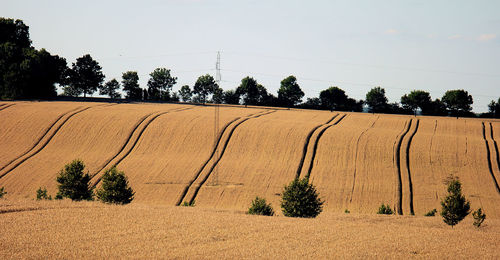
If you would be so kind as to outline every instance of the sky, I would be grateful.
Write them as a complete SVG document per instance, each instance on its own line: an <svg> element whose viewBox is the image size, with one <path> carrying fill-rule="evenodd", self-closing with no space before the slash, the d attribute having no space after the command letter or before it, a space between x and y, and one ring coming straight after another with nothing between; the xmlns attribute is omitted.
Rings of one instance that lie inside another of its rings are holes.
<svg viewBox="0 0 500 260"><path fill-rule="evenodd" d="M255 1L192 0L140 1L77 1L1 0L0 16L23 20L30 28L30 35L35 49L43 48L66 59L69 65L85 54L90 54L101 66L107 80L114 78L120 81L123 71L138 71L141 87L145 88L151 72L160 67L171 69L171 73L178 78L174 91L185 85L193 86L198 77L205 74L215 75L215 65L218 51L221 58L221 87L226 90L236 88L244 77L251 76L276 95L282 79L293 74L307 97L317 97L320 91L331 86L341 87L351 98L364 99L367 92L375 86L383 87L390 102L399 102L401 96L413 90L429 91L433 99L442 97L446 90L463 89L474 97L473 112L486 112L488 103L500 97L500 1L450 1L446 0L428 1L367 1L292 1L269 0Z"/></svg>

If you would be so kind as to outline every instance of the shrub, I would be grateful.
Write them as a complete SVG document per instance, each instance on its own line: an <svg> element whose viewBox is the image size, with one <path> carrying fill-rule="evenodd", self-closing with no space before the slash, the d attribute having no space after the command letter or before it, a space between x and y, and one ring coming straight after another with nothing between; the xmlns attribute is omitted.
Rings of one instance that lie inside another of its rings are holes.
<svg viewBox="0 0 500 260"><path fill-rule="evenodd" d="M181 206L188 207L193 207L195 206L195 202L194 200L191 202L184 201L181 205Z"/></svg>
<svg viewBox="0 0 500 260"><path fill-rule="evenodd" d="M252 202L251 206L248 210L248 214L257 215L273 216L274 215L274 211L271 205L272 204L267 204L265 199L258 197L256 197Z"/></svg>
<svg viewBox="0 0 500 260"><path fill-rule="evenodd" d="M351 212L347 209L345 209L344 213L349 214Z"/></svg>
<svg viewBox="0 0 500 260"><path fill-rule="evenodd" d="M8 193L4 190L4 187L0 187L0 198L1 198L6 194Z"/></svg>
<svg viewBox="0 0 500 260"><path fill-rule="evenodd" d="M390 204L385 205L382 203L378 210L377 214L384 214L389 215L393 214L393 211L389 205Z"/></svg>
<svg viewBox="0 0 500 260"><path fill-rule="evenodd" d="M52 200L52 197L49 195L47 195L47 191L46 188L42 189L41 186L36 192L36 200Z"/></svg>
<svg viewBox="0 0 500 260"><path fill-rule="evenodd" d="M307 177L301 180L295 178L289 185L284 187L284 191L282 192L282 196L281 207L284 215L290 217L297 217L312 218L318 216L322 211L322 206L324 202L320 199L315 187L311 184L309 184L309 180Z"/></svg>
<svg viewBox="0 0 500 260"><path fill-rule="evenodd" d="M64 167L59 173L57 177L59 192L60 197L66 197L76 201L85 200L93 200L93 191L89 184L90 180L90 177L88 173L84 174L83 172L84 168L84 163L80 160L73 160L72 162L64 166Z"/></svg>
<svg viewBox="0 0 500 260"><path fill-rule="evenodd" d="M484 221L486 217L487 216L483 213L481 208L477 209L479 210L474 211L472 215L473 215L474 220L473 225L479 228Z"/></svg>
<svg viewBox="0 0 500 260"><path fill-rule="evenodd" d="M458 177L450 176L444 181L448 186L447 190L448 194L441 202L442 207L441 214L445 223L452 226L452 227L465 218L470 212L470 204L461 193L461 184Z"/></svg>
<svg viewBox="0 0 500 260"><path fill-rule="evenodd" d="M430 211L425 214L424 216L436 216L434 215L438 212L436 211L438 210L434 209Z"/></svg>
<svg viewBox="0 0 500 260"><path fill-rule="evenodd" d="M101 188L97 192L97 198L103 202L108 203L123 204L127 204L131 202L134 198L134 193L132 189L129 185L128 180L123 171L118 171L116 167L111 168L106 170L102 178L102 184Z"/></svg>

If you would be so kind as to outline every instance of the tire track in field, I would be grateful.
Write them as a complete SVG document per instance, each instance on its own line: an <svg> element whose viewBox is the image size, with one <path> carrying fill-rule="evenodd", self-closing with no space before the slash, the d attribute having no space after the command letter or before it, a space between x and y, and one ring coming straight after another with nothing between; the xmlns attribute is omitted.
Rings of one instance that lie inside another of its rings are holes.
<svg viewBox="0 0 500 260"><path fill-rule="evenodd" d="M0 172L5 168L15 161L24 156L34 149L42 140L49 132L50 130L54 128L56 124L60 121L62 117L73 111L77 110L81 108L81 106L63 113L52 122L50 124L45 130L45 131L35 142L30 148L20 155L15 157L15 158L10 161L0 168Z"/></svg>
<svg viewBox="0 0 500 260"><path fill-rule="evenodd" d="M103 166L97 171L91 175L91 180L97 178L92 186L94 188L98 185L106 168L110 168L116 166L124 160L132 151L135 147L142 136L147 127L155 120L159 117L165 114L183 111L194 108L190 107L185 108L174 109L162 112L157 112L151 113L145 116L138 121L133 129L127 138L124 144L118 152L110 159L108 159L107 163Z"/></svg>
<svg viewBox="0 0 500 260"><path fill-rule="evenodd" d="M490 132L491 138L493 142L495 150L496 155L497 169L499 173L500 171L500 157L497 143L494 137L493 128L493 127L490 121L489 126L490 124Z"/></svg>
<svg viewBox="0 0 500 260"><path fill-rule="evenodd" d="M354 164L353 183L350 196L349 203L352 203L352 200L355 187L356 180L357 166L357 160L358 156L359 144L361 137L367 132L374 127L374 125L379 118L381 116L377 116L377 117L373 122L370 127L369 127L362 132L358 137L356 144L356 148Z"/></svg>
<svg viewBox="0 0 500 260"><path fill-rule="evenodd" d="M432 151L433 141L436 134L437 128L437 120L435 120L435 123L433 133L431 137L431 139L429 149L429 164L432 165Z"/></svg>
<svg viewBox="0 0 500 260"><path fill-rule="evenodd" d="M396 141L396 145L394 155L396 167L397 171L396 171L398 183L397 181L397 194L398 194L396 202L396 209L399 215L403 215L402 204L402 178L401 174L400 157L402 140L406 135L409 132L412 122L413 118L406 122L405 127L405 128Z"/></svg>
<svg viewBox="0 0 500 260"><path fill-rule="evenodd" d="M327 124L321 127L323 127L318 133L318 134L315 139L311 157L309 164L308 170L306 176L309 180L311 172L313 168L315 157L316 157L317 149L319 142L319 141L326 130L333 126L334 126L341 122L347 115L343 114L339 119L332 123L331 119Z"/></svg>
<svg viewBox="0 0 500 260"><path fill-rule="evenodd" d="M486 136L485 124L482 121L482 132L483 138L485 142L487 153L487 159L489 171L494 183L498 193L500 194L500 188L497 180L493 171L490 148L488 140Z"/></svg>
<svg viewBox="0 0 500 260"><path fill-rule="evenodd" d="M415 127L413 131L411 133L406 143L405 142L406 150L405 152L406 154L405 158L406 162L406 168L408 179L409 192L409 196L410 200L409 201L410 213L411 215L415 215L413 201L413 188L411 175L410 164L410 149L412 142L413 137L414 137L418 130L419 126L419 119L415 119L416 121ZM411 121L410 124L411 126Z"/></svg>
<svg viewBox="0 0 500 260"><path fill-rule="evenodd" d="M33 157L37 154L48 145L48 144L59 131L68 121L70 119L74 116L91 108L101 106L100 104L96 106L90 106L75 110L71 112L66 114L58 121L53 125L49 131L49 133L45 135L39 143L30 151L23 156L19 157L19 158L3 168L0 172L0 179L6 175L11 172L24 162Z"/></svg>
<svg viewBox="0 0 500 260"><path fill-rule="evenodd" d="M320 127L330 123L332 121L339 115L338 113L333 116L333 117L323 124L318 125L313 128L308 134L304 143L304 145L302 155L296 174L296 179L300 178L300 177L305 159L308 152L308 148L310 141L311 138L315 131Z"/></svg>
<svg viewBox="0 0 500 260"><path fill-rule="evenodd" d="M204 184L206 182L216 166L217 166L223 155L233 134L237 127L248 120L256 118L276 112L276 109L271 111L266 111L255 114L250 115L243 118L237 119L227 124L227 125L218 137L215 148L209 158L196 174L194 178L190 181L181 194L176 204L178 207L188 196L189 198L190 190L192 194L187 201L190 204L194 202L197 195L199 191ZM215 157L215 152L221 145L220 154L216 159ZM229 131L227 135L223 134L227 131L225 130ZM210 162L212 162L211 166L208 168ZM202 173L207 172L204 174ZM195 182L200 181L197 183Z"/></svg>
<svg viewBox="0 0 500 260"><path fill-rule="evenodd" d="M4 104L0 106L0 111L1 111L15 105L16 104Z"/></svg>

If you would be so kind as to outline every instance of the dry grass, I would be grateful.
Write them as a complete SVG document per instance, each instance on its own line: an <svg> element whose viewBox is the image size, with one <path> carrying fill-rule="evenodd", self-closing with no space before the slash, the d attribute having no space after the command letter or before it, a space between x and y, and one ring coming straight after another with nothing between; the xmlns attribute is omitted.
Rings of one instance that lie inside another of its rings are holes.
<svg viewBox="0 0 500 260"><path fill-rule="evenodd" d="M499 258L498 243L500 239L500 221L488 219L480 230L473 227L471 218L467 218L453 229L442 222L440 217L389 216L325 213L314 219L299 219L280 217L267 217L246 215L240 212L209 209L133 204L126 206L115 206L92 202L51 201L45 202L0 200L0 211L16 208L21 211L0 214L0 259L34 258L61 258L65 259L84 258L199 258L229 259L240 258L362 258L459 258L470 259Z"/></svg>

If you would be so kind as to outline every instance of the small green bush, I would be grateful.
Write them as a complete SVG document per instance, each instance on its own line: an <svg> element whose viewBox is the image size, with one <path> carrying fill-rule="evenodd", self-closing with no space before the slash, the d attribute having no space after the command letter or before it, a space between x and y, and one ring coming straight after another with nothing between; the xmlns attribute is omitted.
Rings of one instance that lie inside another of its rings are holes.
<svg viewBox="0 0 500 260"><path fill-rule="evenodd" d="M0 187L0 198L1 198L6 194L8 193L4 190L4 187Z"/></svg>
<svg viewBox="0 0 500 260"><path fill-rule="evenodd" d="M479 228L484 221L486 217L487 216L483 213L481 208L479 208L479 209L473 212L473 216L474 220L473 225Z"/></svg>
<svg viewBox="0 0 500 260"><path fill-rule="evenodd" d="M448 194L441 202L442 208L441 215L445 223L452 226L452 227L465 218L470 212L470 204L462 194L461 191L461 184L458 178L459 177L451 176L444 181L448 186L447 190Z"/></svg>
<svg viewBox="0 0 500 260"><path fill-rule="evenodd" d="M181 205L181 206L188 207L194 207L195 205L195 201L193 200L192 202L184 201Z"/></svg>
<svg viewBox="0 0 500 260"><path fill-rule="evenodd" d="M274 216L274 211L271 205L272 204L267 204L265 199L264 198L256 197L252 202L252 203L247 213L249 214L256 215Z"/></svg>
<svg viewBox="0 0 500 260"><path fill-rule="evenodd" d="M347 209L345 209L344 213L349 214L351 212Z"/></svg>
<svg viewBox="0 0 500 260"><path fill-rule="evenodd" d="M437 214L437 209L434 209L430 211L425 214L424 216L435 216L436 212Z"/></svg>
<svg viewBox="0 0 500 260"><path fill-rule="evenodd" d="M309 184L309 179L306 177L301 180L295 179L287 186L285 186L282 195L281 207L284 215L289 217L293 217L314 218L322 212L322 206L325 202L320 199L315 187L311 184Z"/></svg>
<svg viewBox="0 0 500 260"><path fill-rule="evenodd" d="M377 214L384 214L389 215L393 214L393 211L389 205L390 204L385 205L382 203L378 210Z"/></svg>
<svg viewBox="0 0 500 260"><path fill-rule="evenodd" d="M36 192L36 200L52 200L52 198L51 196L47 194L47 192L46 188L43 188L42 190L41 186Z"/></svg>
<svg viewBox="0 0 500 260"><path fill-rule="evenodd" d="M118 171L116 167L111 168L106 170L102 178L102 184L101 188L97 192L97 198L103 202L107 203L122 204L127 204L131 202L134 198L134 193L132 189L129 185L128 180L123 171Z"/></svg>
<svg viewBox="0 0 500 260"><path fill-rule="evenodd" d="M66 197L71 199L75 201L86 200L93 200L93 190L90 185L90 177L88 173L84 174L83 171L85 167L84 163L80 160L74 160L70 163L65 165L63 169L59 173L57 177L59 192L58 194L62 197Z"/></svg>

